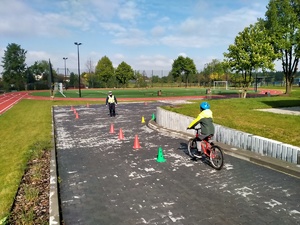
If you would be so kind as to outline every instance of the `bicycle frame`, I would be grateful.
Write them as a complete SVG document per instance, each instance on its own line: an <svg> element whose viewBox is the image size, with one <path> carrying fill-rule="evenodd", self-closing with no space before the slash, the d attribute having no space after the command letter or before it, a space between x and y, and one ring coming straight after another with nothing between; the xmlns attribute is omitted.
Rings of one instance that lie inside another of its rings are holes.
<svg viewBox="0 0 300 225"><path fill-rule="evenodd" d="M199 136L199 130L201 130L201 128L195 128L196 131L195 138L197 142L200 142L201 146L202 152L209 157L210 153L211 143L209 141L211 140L212 136L213 135L210 135L206 137L203 139L202 140Z"/></svg>
<svg viewBox="0 0 300 225"><path fill-rule="evenodd" d="M224 162L224 158L222 150L219 146L210 141L213 135L205 136L199 134L199 130L202 128L192 128L196 130L196 133L194 138L189 139L188 148L188 153L192 158L193 159L198 158L202 159L202 155L205 156L204 160L208 159L208 161L212 167L218 170L220 170L223 166Z"/></svg>

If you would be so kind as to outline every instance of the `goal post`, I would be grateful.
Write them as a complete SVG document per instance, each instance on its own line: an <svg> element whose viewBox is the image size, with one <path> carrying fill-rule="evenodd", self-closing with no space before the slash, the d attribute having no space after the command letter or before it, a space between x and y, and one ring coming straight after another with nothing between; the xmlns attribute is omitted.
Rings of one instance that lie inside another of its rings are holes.
<svg viewBox="0 0 300 225"><path fill-rule="evenodd" d="M228 90L228 81L214 81L214 89L223 89Z"/></svg>
<svg viewBox="0 0 300 225"><path fill-rule="evenodd" d="M60 92L59 93L64 97L66 97L63 91L63 84L61 83L57 83L57 81L54 85L54 93Z"/></svg>

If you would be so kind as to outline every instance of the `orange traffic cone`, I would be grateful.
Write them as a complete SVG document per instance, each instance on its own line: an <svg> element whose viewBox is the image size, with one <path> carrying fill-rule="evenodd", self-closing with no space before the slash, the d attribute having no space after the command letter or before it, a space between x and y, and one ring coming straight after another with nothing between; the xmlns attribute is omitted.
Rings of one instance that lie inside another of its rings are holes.
<svg viewBox="0 0 300 225"><path fill-rule="evenodd" d="M87 103L86 107L89 108L89 103Z"/></svg>
<svg viewBox="0 0 300 225"><path fill-rule="evenodd" d="M133 147L134 149L138 149L142 147L140 146L139 142L138 135L135 135L134 146Z"/></svg>
<svg viewBox="0 0 300 225"><path fill-rule="evenodd" d="M110 127L110 132L108 133L115 133L114 129L114 125L112 123Z"/></svg>
<svg viewBox="0 0 300 225"><path fill-rule="evenodd" d="M74 109L73 111L75 115L77 112L75 108Z"/></svg>
<svg viewBox="0 0 300 225"><path fill-rule="evenodd" d="M122 128L120 128L119 133L118 139L120 140L124 140L124 136L123 133Z"/></svg>
<svg viewBox="0 0 300 225"><path fill-rule="evenodd" d="M73 106L71 106L71 110L74 110Z"/></svg>
<svg viewBox="0 0 300 225"><path fill-rule="evenodd" d="M79 116L77 112L75 113L76 117L74 118L79 119Z"/></svg>

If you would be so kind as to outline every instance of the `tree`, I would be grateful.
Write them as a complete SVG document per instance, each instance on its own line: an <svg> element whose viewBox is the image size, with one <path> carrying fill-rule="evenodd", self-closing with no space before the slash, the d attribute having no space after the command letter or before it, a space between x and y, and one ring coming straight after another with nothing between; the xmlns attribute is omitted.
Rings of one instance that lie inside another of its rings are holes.
<svg viewBox="0 0 300 225"><path fill-rule="evenodd" d="M115 72L116 78L121 84L124 87L126 87L128 83L129 80L134 78L134 72L130 65L129 65L123 61L119 64Z"/></svg>
<svg viewBox="0 0 300 225"><path fill-rule="evenodd" d="M153 75L151 79L152 79L152 83L157 83L161 82L161 78L157 75Z"/></svg>
<svg viewBox="0 0 300 225"><path fill-rule="evenodd" d="M40 60L42 61L35 61L34 64L29 67L30 71L36 76L40 76L43 80L47 80L47 75L49 71L49 62L45 60Z"/></svg>
<svg viewBox="0 0 300 225"><path fill-rule="evenodd" d="M145 87L147 87L147 84L145 79L146 77L138 71L136 71L134 77L136 81L135 86L136 87L140 88Z"/></svg>
<svg viewBox="0 0 300 225"><path fill-rule="evenodd" d="M1 94L4 90L3 91L4 88L3 81L1 77L0 78L0 92Z"/></svg>
<svg viewBox="0 0 300 225"><path fill-rule="evenodd" d="M266 31L260 22L255 24L256 25L251 25L243 30L235 39L234 44L230 45L228 49L228 53L224 53L225 58L224 63L226 68L226 63L230 69L242 74L244 81L243 85L244 89L243 97L245 98L247 90L249 86L252 81L253 72L259 69L266 71L267 69L274 70L274 59L277 57L271 44L270 43L270 39L267 35Z"/></svg>
<svg viewBox="0 0 300 225"><path fill-rule="evenodd" d="M9 90L12 86L13 87L18 90L24 90L26 85L26 63L25 65L26 55L27 51L21 48L21 46L14 43L10 44L8 44L7 48L4 52L4 56L2 61L3 65L3 72L2 72L5 89Z"/></svg>
<svg viewBox="0 0 300 225"><path fill-rule="evenodd" d="M69 85L70 87L74 87L75 89L76 85L77 84L77 86L78 88L78 82L75 81L78 81L78 75L75 75L74 72L71 72L70 74L70 78Z"/></svg>
<svg viewBox="0 0 300 225"><path fill-rule="evenodd" d="M281 61L286 83L286 94L290 94L292 89L292 85L294 80L295 75L298 69L298 65L300 53L300 2L293 0L270 0L266 11L264 23L269 35L272 39L272 44L276 52L279 53L278 58Z"/></svg>
<svg viewBox="0 0 300 225"><path fill-rule="evenodd" d="M32 72L28 67L26 70L26 81L27 85L26 90L33 90L34 88L34 84L36 81L36 80L33 73Z"/></svg>
<svg viewBox="0 0 300 225"><path fill-rule="evenodd" d="M86 72L83 72L81 75L81 84L85 86L90 87L89 85L90 83L89 82L90 74Z"/></svg>
<svg viewBox="0 0 300 225"><path fill-rule="evenodd" d="M215 81L226 80L225 70L225 66L224 66L223 62L222 62L217 59L213 59L210 63L205 64L204 71L203 69L203 74L205 75L207 82L211 81L211 80Z"/></svg>
<svg viewBox="0 0 300 225"><path fill-rule="evenodd" d="M96 75L103 84L101 84L102 87L106 87L110 86L109 83L113 82L114 78L114 69L112 63L108 57L106 55L99 60L95 69L95 73Z"/></svg>
<svg viewBox="0 0 300 225"><path fill-rule="evenodd" d="M175 80L179 80L187 82L186 83L186 87L188 86L189 76L197 73L195 64L194 64L193 60L188 57L179 56L173 63L171 72Z"/></svg>
<svg viewBox="0 0 300 225"><path fill-rule="evenodd" d="M90 59L85 63L87 64L85 64L88 71L85 77L87 83L90 88L98 87L100 86L99 81L100 80L96 79L96 76L95 76L93 63L91 59Z"/></svg>
<svg viewBox="0 0 300 225"><path fill-rule="evenodd" d="M45 81L49 80L49 73L50 75L49 66L49 62L46 60L43 60L39 61L35 61L34 64L29 67L30 71L32 72L35 77L41 77L40 79ZM61 78L61 77L59 78L55 70L52 69L52 72L54 77L54 81L56 82L62 79Z"/></svg>

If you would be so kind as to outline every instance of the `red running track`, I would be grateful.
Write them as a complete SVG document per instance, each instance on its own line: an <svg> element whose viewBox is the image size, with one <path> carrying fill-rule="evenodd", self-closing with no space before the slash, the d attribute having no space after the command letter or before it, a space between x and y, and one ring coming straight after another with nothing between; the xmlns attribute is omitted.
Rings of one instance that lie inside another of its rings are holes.
<svg viewBox="0 0 300 225"><path fill-rule="evenodd" d="M0 95L0 115L7 111L8 110L14 105L20 101L23 98L29 94L26 92L13 92L11 93L7 93Z"/></svg>

